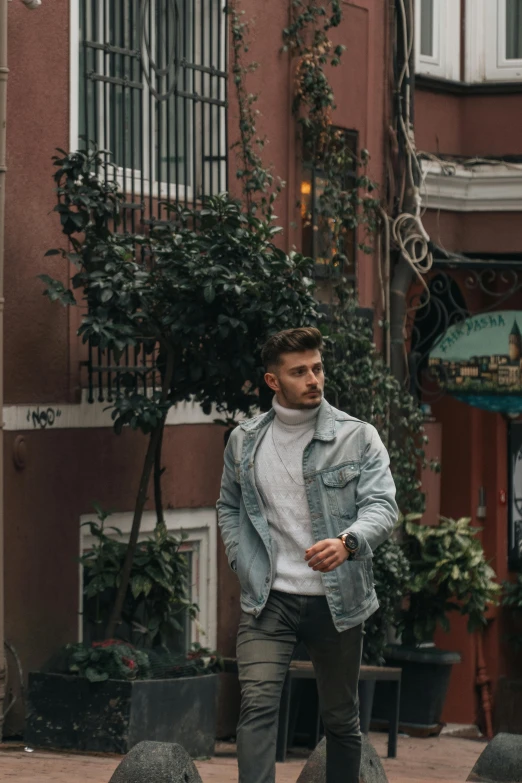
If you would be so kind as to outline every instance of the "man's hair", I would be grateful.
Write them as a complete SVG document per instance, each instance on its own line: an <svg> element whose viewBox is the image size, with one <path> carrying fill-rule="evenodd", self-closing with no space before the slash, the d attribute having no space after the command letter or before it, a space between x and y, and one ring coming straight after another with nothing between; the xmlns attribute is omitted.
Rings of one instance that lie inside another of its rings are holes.
<svg viewBox="0 0 522 783"><path fill-rule="evenodd" d="M300 327L281 331L271 336L263 346L261 354L262 360L265 370L272 366L280 364L282 354L289 353L303 352L310 350L317 350L322 351L323 347L323 339L321 333L317 328L311 327Z"/></svg>

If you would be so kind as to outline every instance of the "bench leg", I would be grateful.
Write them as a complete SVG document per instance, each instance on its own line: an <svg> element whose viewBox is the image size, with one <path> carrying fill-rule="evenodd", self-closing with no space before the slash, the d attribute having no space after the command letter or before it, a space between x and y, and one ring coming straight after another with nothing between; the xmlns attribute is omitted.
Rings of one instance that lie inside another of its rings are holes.
<svg viewBox="0 0 522 783"><path fill-rule="evenodd" d="M289 726L290 705L291 685L291 678L287 673L282 690L279 714L276 750L276 762L284 762L286 758Z"/></svg>
<svg viewBox="0 0 522 783"><path fill-rule="evenodd" d="M396 758L397 754L397 744L399 720L400 700L400 680L392 681L392 693L394 698L391 699L391 712L389 720L388 754L388 758Z"/></svg>

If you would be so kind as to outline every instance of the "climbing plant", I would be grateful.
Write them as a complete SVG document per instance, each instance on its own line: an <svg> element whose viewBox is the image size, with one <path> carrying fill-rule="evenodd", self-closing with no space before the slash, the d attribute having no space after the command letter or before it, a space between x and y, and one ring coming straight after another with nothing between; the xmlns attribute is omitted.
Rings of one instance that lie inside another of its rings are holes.
<svg viewBox="0 0 522 783"><path fill-rule="evenodd" d="M336 0L321 3L316 0L294 0L291 5L291 24L283 30L283 49L296 59L295 86L292 110L297 122L299 140L303 156L314 163L324 184L316 199L316 223L327 229L331 246L331 268L343 270L347 262L347 233L359 231L358 248L369 254L372 249L373 238L379 229L380 202L376 196L377 186L368 175L369 152L364 148L357 156L346 143L344 131L336 126L334 121L335 97L327 69L340 65L345 46L333 42L330 37L331 30L339 26L343 18L342 3ZM304 220L310 220L312 216L306 215ZM348 171L354 172L351 176L347 176Z"/></svg>
<svg viewBox="0 0 522 783"><path fill-rule="evenodd" d="M356 303L343 281L336 290L340 305L333 311L332 320L322 326L325 338L324 357L327 399L336 407L375 426L389 451L392 472L397 490L397 501L401 512L423 513L425 503L420 481L420 467L426 465L424 421L422 413L411 396L391 374L374 342L372 325L357 314ZM408 591L410 584L410 564L400 545L394 536L375 550L373 562L375 585L380 607L365 623L364 661L368 664L379 665L383 663L389 627L399 627L401 599Z"/></svg>
<svg viewBox="0 0 522 783"><path fill-rule="evenodd" d="M258 133L257 123L259 116L257 105L259 94L247 90L248 77L259 69L259 62L246 60L250 47L250 25L238 0L229 0L227 8L230 18L232 70L238 109L238 139L231 145L237 155L238 165L235 176L241 181L245 206L249 212L254 213L259 210L269 219L273 216L274 203L285 184L281 179L275 177L271 166L264 163L263 152L268 139Z"/></svg>
<svg viewBox="0 0 522 783"><path fill-rule="evenodd" d="M322 326L326 343L325 356L326 395L333 405L375 426L388 449L393 473L397 489L397 499L400 510L404 513L422 513L424 509L424 497L421 490L419 468L426 465L425 446L428 440L424 430L424 417L415 400L392 375L374 341L372 324L357 314L356 303L346 286L342 282L337 288L339 306L334 310L330 322Z"/></svg>

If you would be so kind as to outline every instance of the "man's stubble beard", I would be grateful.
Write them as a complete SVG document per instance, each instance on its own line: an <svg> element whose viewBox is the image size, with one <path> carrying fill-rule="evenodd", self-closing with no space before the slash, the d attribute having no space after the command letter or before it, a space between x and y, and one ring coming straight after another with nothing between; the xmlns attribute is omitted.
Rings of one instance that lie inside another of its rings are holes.
<svg viewBox="0 0 522 783"><path fill-rule="evenodd" d="M321 406L324 394L323 390L318 390L320 397L317 402L312 402L308 403L301 401L292 401L292 395L289 395L285 386L279 378L279 383L281 387L281 391L283 396L286 401L288 406L294 409L303 410L312 410Z"/></svg>

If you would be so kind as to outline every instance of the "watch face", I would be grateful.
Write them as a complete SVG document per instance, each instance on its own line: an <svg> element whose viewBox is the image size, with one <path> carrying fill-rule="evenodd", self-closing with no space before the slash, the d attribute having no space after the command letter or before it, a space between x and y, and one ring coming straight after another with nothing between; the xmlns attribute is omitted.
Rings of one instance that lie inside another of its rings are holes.
<svg viewBox="0 0 522 783"><path fill-rule="evenodd" d="M358 549L359 543L357 537L352 533L347 533L346 536L345 541L347 546L350 550L354 551Z"/></svg>

